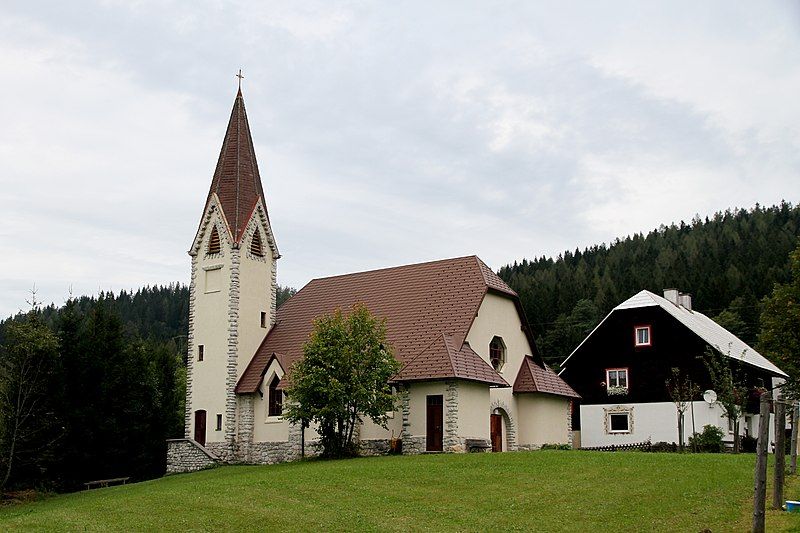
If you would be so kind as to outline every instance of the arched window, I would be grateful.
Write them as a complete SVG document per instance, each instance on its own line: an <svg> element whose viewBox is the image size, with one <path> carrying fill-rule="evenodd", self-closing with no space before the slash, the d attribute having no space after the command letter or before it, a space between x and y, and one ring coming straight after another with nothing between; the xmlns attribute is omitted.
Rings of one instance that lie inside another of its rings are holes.
<svg viewBox="0 0 800 533"><path fill-rule="evenodd" d="M215 225L212 229L209 239L206 255L211 255L220 253L221 249L220 236L216 226Z"/></svg>
<svg viewBox="0 0 800 533"><path fill-rule="evenodd" d="M277 388L280 382L280 380L276 374L269 384L268 397L268 416L280 416L282 412L282 391L278 390Z"/></svg>
<svg viewBox="0 0 800 533"><path fill-rule="evenodd" d="M250 251L251 254L258 257L263 257L264 255L261 237L260 232L256 229L251 240Z"/></svg>
<svg viewBox="0 0 800 533"><path fill-rule="evenodd" d="M499 372L505 364L506 358L506 347L501 337L495 336L491 341L489 347L489 356L492 367Z"/></svg>

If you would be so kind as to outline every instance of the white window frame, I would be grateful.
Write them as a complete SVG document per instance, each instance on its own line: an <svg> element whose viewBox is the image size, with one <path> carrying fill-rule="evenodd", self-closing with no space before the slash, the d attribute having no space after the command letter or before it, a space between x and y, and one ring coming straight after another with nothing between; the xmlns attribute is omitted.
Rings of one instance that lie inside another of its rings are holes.
<svg viewBox="0 0 800 533"><path fill-rule="evenodd" d="M610 368L606 370L606 387L609 388L611 387L629 389L630 385L629 373L628 368ZM624 372L626 377L625 381L626 385L621 387L619 384L619 372ZM616 384L612 384L611 375L612 371L616 373Z"/></svg>
<svg viewBox="0 0 800 533"><path fill-rule="evenodd" d="M634 431L634 406L614 405L603 409L604 417L605 434L613 435L632 434ZM628 430L611 430L611 415L626 415L628 422Z"/></svg>
<svg viewBox="0 0 800 533"><path fill-rule="evenodd" d="M650 325L641 325L639 326L635 326L634 331L634 338L636 347L644 347L652 345L652 329ZM639 332L646 329L647 333L647 342L639 342Z"/></svg>
<svg viewBox="0 0 800 533"><path fill-rule="evenodd" d="M628 411L624 411L620 412L610 412L607 414L608 420L608 432L612 434L626 434L631 433L631 413ZM627 421L627 429L623 430L615 430L613 429L611 420L612 416L624 416Z"/></svg>

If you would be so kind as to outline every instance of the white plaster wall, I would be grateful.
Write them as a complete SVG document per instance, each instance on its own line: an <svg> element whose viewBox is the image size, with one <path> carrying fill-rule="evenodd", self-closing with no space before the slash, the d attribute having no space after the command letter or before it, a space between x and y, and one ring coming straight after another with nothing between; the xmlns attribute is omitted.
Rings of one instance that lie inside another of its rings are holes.
<svg viewBox="0 0 800 533"><path fill-rule="evenodd" d="M272 271L276 266L268 247L264 258L257 258L249 254L250 239L249 235L242 243L242 248L240 270L240 287L237 378L240 378L268 331L270 321L272 281ZM267 313L266 328L261 328L261 312Z"/></svg>
<svg viewBox="0 0 800 533"><path fill-rule="evenodd" d="M381 439L400 438L402 429L402 410L392 411L392 418L387 419L387 429L375 423L367 417L365 417L359 433L360 439Z"/></svg>
<svg viewBox="0 0 800 533"><path fill-rule="evenodd" d="M506 363L499 373L509 384L513 383L525 355L532 355L532 349L521 327L521 321L515 305L512 299L489 293L484 298L466 338L472 349L489 363L489 344L494 336L501 336L506 346Z"/></svg>
<svg viewBox="0 0 800 533"><path fill-rule="evenodd" d="M409 432L412 437L424 437L427 433L427 395L442 395L444 401L446 398L445 391L446 387L444 382L414 382L409 385ZM446 420L446 405L443 409L443 415Z"/></svg>
<svg viewBox="0 0 800 533"><path fill-rule="evenodd" d="M613 444L629 444L647 441L656 442L678 442L677 413L674 403L669 402L656 402L652 403L587 405L580 405L581 421L581 447L607 446ZM722 429L726 440L733 440L733 434L728 431L728 423L719 404L710 405L703 401L693 402L695 432L700 433L705 425L714 425ZM617 406L633 407L633 428L631 433L623 433L607 434L605 430L605 409ZM684 415L685 431L685 443L688 444L688 439L692 432L692 408L690 407ZM759 415L752 415L752 435L756 437ZM740 421L740 433L745 434L745 416ZM771 415L770 430L770 443L774 437L774 428Z"/></svg>
<svg viewBox="0 0 800 533"><path fill-rule="evenodd" d="M569 401L565 398L551 395L534 393L517 394L517 410L519 414L518 423L518 446L540 446L544 444L565 444L569 442L568 421L568 415Z"/></svg>
<svg viewBox="0 0 800 533"><path fill-rule="evenodd" d="M253 438L254 442L283 442L288 441L289 435L289 423L283 417L277 416L268 416L268 404L269 384L277 373L279 380L283 378L284 373L277 362L273 360L266 370L264 377L259 389L260 394L256 395L254 407L254 429Z"/></svg>
<svg viewBox="0 0 800 533"><path fill-rule="evenodd" d="M490 402L490 388L485 384L472 382L458 381L458 388L459 413L458 422L458 435L463 438L476 438L488 440L490 436L490 412L489 408Z"/></svg>
<svg viewBox="0 0 800 533"><path fill-rule="evenodd" d="M211 231L211 224L205 234L198 254L191 259L197 263L195 286L195 306L192 354L193 362L191 390L189 396L191 407L189 435L194 438L194 412L203 409L207 411L206 422L206 442L224 441L224 422L222 431L216 431L216 414L225 414L226 402L225 382L227 374L228 306L229 297L228 288L231 254L230 243L225 234L224 225L216 213L213 219L220 229L221 252L219 256L206 257L205 252ZM221 283L219 291L207 293L205 281L206 268L220 266ZM204 345L204 361L198 361L198 345Z"/></svg>

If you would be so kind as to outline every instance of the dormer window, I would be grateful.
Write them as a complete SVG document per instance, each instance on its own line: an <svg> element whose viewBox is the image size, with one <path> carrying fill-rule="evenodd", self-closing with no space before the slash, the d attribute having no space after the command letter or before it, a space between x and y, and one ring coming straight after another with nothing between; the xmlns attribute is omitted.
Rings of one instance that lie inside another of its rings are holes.
<svg viewBox="0 0 800 533"><path fill-rule="evenodd" d="M496 335L491 341L489 347L489 354L490 362L495 371L500 372L502 369L506 361L506 347L502 338Z"/></svg>
<svg viewBox="0 0 800 533"><path fill-rule="evenodd" d="M275 375L269 384L268 397L268 416L280 416L282 413L282 391L278 390L277 388L280 382L279 376Z"/></svg>
<svg viewBox="0 0 800 533"><path fill-rule="evenodd" d="M253 235L251 240L250 249L250 253L255 256L259 257L263 257L264 253L260 233L257 229Z"/></svg>
<svg viewBox="0 0 800 533"><path fill-rule="evenodd" d="M215 225L212 229L209 239L206 255L210 255L219 254L221 250L220 235Z"/></svg>
<svg viewBox="0 0 800 533"><path fill-rule="evenodd" d="M635 346L640 347L647 346L651 346L651 326L648 325L644 326L635 326Z"/></svg>

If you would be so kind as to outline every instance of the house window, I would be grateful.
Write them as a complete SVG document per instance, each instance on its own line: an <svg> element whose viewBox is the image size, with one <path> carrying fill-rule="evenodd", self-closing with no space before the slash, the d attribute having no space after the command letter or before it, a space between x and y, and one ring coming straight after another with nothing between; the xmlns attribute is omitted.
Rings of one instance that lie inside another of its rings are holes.
<svg viewBox="0 0 800 533"><path fill-rule="evenodd" d="M217 414L216 417L216 431L221 431L222 429L222 414Z"/></svg>
<svg viewBox="0 0 800 533"><path fill-rule="evenodd" d="M256 229L251 240L250 253L255 256L259 257L263 257L264 255L261 237L260 232Z"/></svg>
<svg viewBox="0 0 800 533"><path fill-rule="evenodd" d="M606 369L606 380L607 388L621 388L628 389L628 369Z"/></svg>
<svg viewBox="0 0 800 533"><path fill-rule="evenodd" d="M639 326L635 327L635 346L651 346L651 328L648 324L648 326Z"/></svg>
<svg viewBox="0 0 800 533"><path fill-rule="evenodd" d="M260 315L260 324L261 328L266 328L267 320L267 316L266 312L261 312Z"/></svg>
<svg viewBox="0 0 800 533"><path fill-rule="evenodd" d="M219 254L221 250L220 235L215 225L212 229L210 236L206 253L206 255L210 255Z"/></svg>
<svg viewBox="0 0 800 533"><path fill-rule="evenodd" d="M609 433L630 433L630 414L627 412L621 412L619 413L609 413L608 418Z"/></svg>
<svg viewBox="0 0 800 533"><path fill-rule="evenodd" d="M204 345L199 345L198 348L198 361L203 361L204 359Z"/></svg>
<svg viewBox="0 0 800 533"><path fill-rule="evenodd" d="M280 416L282 412L282 391L278 390L277 388L281 380L275 375L269 385L268 398L268 416Z"/></svg>
<svg viewBox="0 0 800 533"><path fill-rule="evenodd" d="M506 360L506 347L501 337L495 336L491 341L489 347L489 356L492 367L499 373L502 369Z"/></svg>

